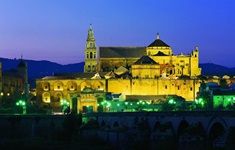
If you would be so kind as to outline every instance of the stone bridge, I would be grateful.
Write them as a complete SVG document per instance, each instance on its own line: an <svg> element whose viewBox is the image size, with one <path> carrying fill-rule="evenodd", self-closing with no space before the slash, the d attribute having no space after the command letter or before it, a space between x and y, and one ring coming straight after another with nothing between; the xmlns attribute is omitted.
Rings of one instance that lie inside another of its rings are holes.
<svg viewBox="0 0 235 150"><path fill-rule="evenodd" d="M92 121L96 121L97 125L99 129L99 135L106 140L110 140L112 133L115 137L112 142L120 144L122 138L126 138L126 139L122 141L129 141L128 136L132 138L131 140L138 137L140 133L143 141L145 136L151 144L150 143L152 150L154 146L158 146L165 141L167 144L167 140L174 141L176 142L171 145L175 145L174 150L177 146L177 149L207 149L226 148L231 148L235 149L235 144L231 144L235 142L235 111L173 111L171 112L129 112L107 113L88 113L83 115L83 122L87 124ZM120 137L119 137L122 133L123 135L121 139ZM117 132L119 134L117 137Z"/></svg>

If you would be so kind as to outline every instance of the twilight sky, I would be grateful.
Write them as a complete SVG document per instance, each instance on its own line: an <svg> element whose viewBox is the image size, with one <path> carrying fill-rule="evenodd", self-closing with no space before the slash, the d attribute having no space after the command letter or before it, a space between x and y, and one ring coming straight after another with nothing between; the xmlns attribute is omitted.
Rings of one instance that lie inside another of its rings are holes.
<svg viewBox="0 0 235 150"><path fill-rule="evenodd" d="M179 53L189 54L197 45L199 48L199 63L205 63L209 62L222 65L229 67L235 67L235 0L88 0L0 0L0 57L13 59L14 58L20 58L22 54L24 59L41 60L47 60L62 64L78 63L84 61L84 50L86 42L87 32L91 23L95 34L96 43L98 47L103 46L147 46L155 40L158 32L160 33L160 38L166 43L172 47L174 54L181 54Z"/></svg>

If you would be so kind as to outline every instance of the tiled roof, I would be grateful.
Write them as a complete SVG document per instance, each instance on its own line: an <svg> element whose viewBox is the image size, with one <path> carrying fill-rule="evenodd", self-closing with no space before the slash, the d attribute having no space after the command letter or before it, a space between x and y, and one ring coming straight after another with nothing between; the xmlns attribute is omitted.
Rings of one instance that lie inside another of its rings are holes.
<svg viewBox="0 0 235 150"><path fill-rule="evenodd" d="M159 39L156 39L155 41L151 43L148 47L159 47L157 46L164 47L170 47L170 46L166 44L166 43Z"/></svg>
<svg viewBox="0 0 235 150"><path fill-rule="evenodd" d="M133 64L159 64L157 63L152 59L148 56L143 56Z"/></svg>
<svg viewBox="0 0 235 150"><path fill-rule="evenodd" d="M76 79L74 77L70 76L46 76L41 79L46 80L56 80L61 79L59 80L68 79Z"/></svg>
<svg viewBox="0 0 235 150"><path fill-rule="evenodd" d="M145 47L101 47L99 48L100 58L138 58L144 55L146 55L146 51Z"/></svg>
<svg viewBox="0 0 235 150"><path fill-rule="evenodd" d="M80 73L73 72L75 73L54 73L54 76L52 77L65 77L78 78L83 79L84 78L91 79L96 73L97 72L85 73L78 72ZM108 73L106 72L99 72L100 77L103 78L104 78L104 75Z"/></svg>
<svg viewBox="0 0 235 150"><path fill-rule="evenodd" d="M160 51L156 54L152 56L170 56L165 54L164 53Z"/></svg>

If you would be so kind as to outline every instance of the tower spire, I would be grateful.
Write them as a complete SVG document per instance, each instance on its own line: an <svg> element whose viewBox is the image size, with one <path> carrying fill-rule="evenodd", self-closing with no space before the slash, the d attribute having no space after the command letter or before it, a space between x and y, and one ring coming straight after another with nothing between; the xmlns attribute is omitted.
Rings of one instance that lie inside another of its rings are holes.
<svg viewBox="0 0 235 150"><path fill-rule="evenodd" d="M92 25L91 23L88 31L87 41L95 40L94 35L94 33L92 29Z"/></svg>
<svg viewBox="0 0 235 150"><path fill-rule="evenodd" d="M92 25L91 23L88 31L88 33L86 43L85 51L85 55L84 59L85 61L84 72L96 72L98 67L98 56L97 58L98 52L96 48L96 45L94 35L94 33L92 29Z"/></svg>

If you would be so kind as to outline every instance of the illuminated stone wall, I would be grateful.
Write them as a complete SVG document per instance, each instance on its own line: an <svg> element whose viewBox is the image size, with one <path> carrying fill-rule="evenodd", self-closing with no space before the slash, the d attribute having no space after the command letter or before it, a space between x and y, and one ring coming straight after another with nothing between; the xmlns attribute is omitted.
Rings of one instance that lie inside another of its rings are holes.
<svg viewBox="0 0 235 150"><path fill-rule="evenodd" d="M126 95L176 95L184 97L187 101L194 101L196 94L199 90L200 85L199 80L187 79L163 79L159 78L157 79L111 79L107 80L103 79L99 80L98 79L94 80L70 79L61 80L55 79L37 79L36 82L37 98L38 102L44 105L49 105L49 103L51 107L60 107L60 101L65 99L71 101L70 93L81 93L84 87L89 87L94 90L102 90L105 92L111 92L115 94L121 93L126 100ZM83 101L83 97L82 96L80 100Z"/></svg>
<svg viewBox="0 0 235 150"><path fill-rule="evenodd" d="M135 78L155 78L160 76L160 65L158 64L145 65L139 64L141 65L132 65L132 77Z"/></svg>
<svg viewBox="0 0 235 150"><path fill-rule="evenodd" d="M49 105L52 107L60 107L60 101L65 99L67 100L71 100L70 95L70 93L79 93L86 87L90 87L95 90L105 90L105 80L94 80L88 79L90 80L72 79L62 79L51 77L52 78L47 78L37 79L36 82L36 86L37 100L42 106L45 105Z"/></svg>

